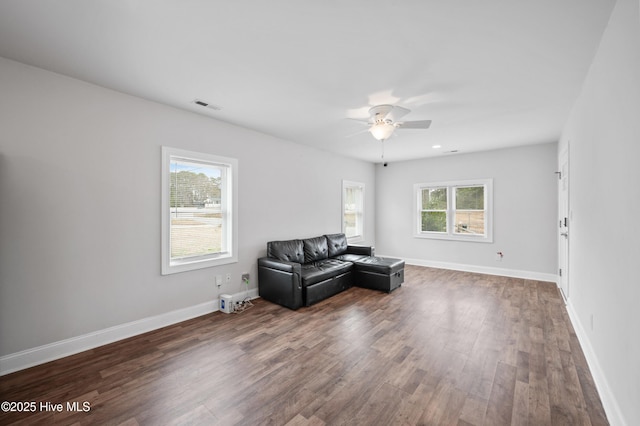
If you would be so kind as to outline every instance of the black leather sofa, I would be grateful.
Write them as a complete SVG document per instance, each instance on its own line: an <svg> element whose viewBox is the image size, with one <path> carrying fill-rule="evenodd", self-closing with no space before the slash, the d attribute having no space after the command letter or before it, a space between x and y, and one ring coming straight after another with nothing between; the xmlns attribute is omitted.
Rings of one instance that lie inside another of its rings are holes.
<svg viewBox="0 0 640 426"><path fill-rule="evenodd" d="M344 234L331 234L312 238L281 241L272 241L267 243L267 256L258 259L258 280L260 297L295 310L303 306L309 306L340 292L356 284L371 288L390 291L400 286L403 280L404 261L398 259L376 258L372 247L348 245Z"/></svg>

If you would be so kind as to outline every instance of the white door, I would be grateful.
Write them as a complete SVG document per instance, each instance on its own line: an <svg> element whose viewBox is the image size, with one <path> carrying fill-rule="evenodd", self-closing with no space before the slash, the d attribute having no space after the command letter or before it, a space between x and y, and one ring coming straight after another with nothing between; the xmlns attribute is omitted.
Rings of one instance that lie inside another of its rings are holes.
<svg viewBox="0 0 640 426"><path fill-rule="evenodd" d="M569 289L569 220L570 216L569 203L569 154L567 149L560 154L559 161L560 172L559 173L559 184L558 193L559 195L558 234L559 272L560 288L564 298L568 300L570 296Z"/></svg>

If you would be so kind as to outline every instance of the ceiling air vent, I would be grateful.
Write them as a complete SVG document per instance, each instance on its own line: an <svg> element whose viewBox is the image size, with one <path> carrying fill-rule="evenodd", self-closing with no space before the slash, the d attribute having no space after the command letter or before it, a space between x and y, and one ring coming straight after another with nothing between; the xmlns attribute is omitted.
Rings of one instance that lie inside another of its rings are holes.
<svg viewBox="0 0 640 426"><path fill-rule="evenodd" d="M205 107L215 111L219 111L223 108L222 107L215 105L199 99L195 99L194 101L193 99L193 103L199 106Z"/></svg>

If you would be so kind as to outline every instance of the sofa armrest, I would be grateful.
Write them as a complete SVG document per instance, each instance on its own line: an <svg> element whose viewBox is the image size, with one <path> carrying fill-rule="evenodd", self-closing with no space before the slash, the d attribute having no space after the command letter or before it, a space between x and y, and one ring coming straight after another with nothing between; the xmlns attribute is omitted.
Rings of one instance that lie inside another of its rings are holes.
<svg viewBox="0 0 640 426"><path fill-rule="evenodd" d="M370 246L363 246L349 245L348 244L346 253L349 254L354 254L370 256L374 256L375 254L375 248Z"/></svg>
<svg viewBox="0 0 640 426"><path fill-rule="evenodd" d="M267 257L258 258L258 284L260 297L295 310L303 305L302 294L301 269L301 265L295 262L285 261Z"/></svg>
<svg viewBox="0 0 640 426"><path fill-rule="evenodd" d="M294 272L301 267L299 263L288 261L284 261L268 257L258 258L258 266L261 266L277 270L284 272Z"/></svg>

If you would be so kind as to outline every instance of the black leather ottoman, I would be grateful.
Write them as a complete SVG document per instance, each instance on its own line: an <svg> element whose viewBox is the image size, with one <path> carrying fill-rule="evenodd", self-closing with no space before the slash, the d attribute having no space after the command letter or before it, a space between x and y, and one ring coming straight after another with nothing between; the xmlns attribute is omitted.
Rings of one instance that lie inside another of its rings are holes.
<svg viewBox="0 0 640 426"><path fill-rule="evenodd" d="M404 280L404 268L405 262L401 259L381 257L375 257L367 257L354 261L355 269L355 285L366 288L390 292L401 286Z"/></svg>

